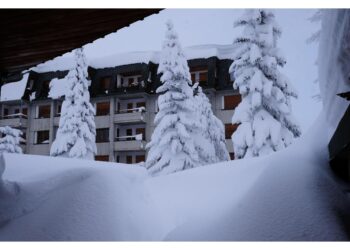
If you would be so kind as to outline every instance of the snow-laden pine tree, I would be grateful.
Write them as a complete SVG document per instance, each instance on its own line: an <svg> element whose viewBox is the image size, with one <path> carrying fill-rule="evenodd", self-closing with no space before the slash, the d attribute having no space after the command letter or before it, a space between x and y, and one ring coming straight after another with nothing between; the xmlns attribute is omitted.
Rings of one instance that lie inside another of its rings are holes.
<svg viewBox="0 0 350 250"><path fill-rule="evenodd" d="M12 128L8 126L4 126L6 127L0 127L0 134L1 132L2 136L0 139L0 154L5 153L22 153L22 150L20 146L21 136L23 134L20 130Z"/></svg>
<svg viewBox="0 0 350 250"><path fill-rule="evenodd" d="M199 156L203 165L225 161L229 161L229 154L226 147L225 140L224 124L214 115L209 99L198 84L199 83L195 83L193 87L194 91L194 99L196 110L198 115L198 119L202 126L200 132L196 138L196 145L200 146Z"/></svg>
<svg viewBox="0 0 350 250"><path fill-rule="evenodd" d="M50 156L60 156L72 158L93 159L96 152L96 143L95 145L96 130L94 118L95 110L90 101L90 96L89 92L90 80L88 80L87 63L82 47L75 50L75 68L70 71L66 77L68 82L65 95L65 99L62 104L61 115L59 125L56 136L56 138L51 147Z"/></svg>
<svg viewBox="0 0 350 250"><path fill-rule="evenodd" d="M196 146L192 134L197 131L200 126L199 122L195 119L196 115L193 100L193 94L188 64L180 44L178 40L178 36L174 30L172 22L168 21L165 42L164 40L158 71L161 76L162 85L155 91L160 94L158 98L158 103L159 111L156 116L154 122L156 126L150 141L146 146L149 150L146 163L146 167L152 175L158 175L171 173L199 166L199 158Z"/></svg>
<svg viewBox="0 0 350 250"><path fill-rule="evenodd" d="M242 101L235 110L232 120L232 124L240 124L232 136L235 158L239 158L264 155L281 149L289 145L294 137L299 137L301 132L292 115L291 106L291 97L297 98L297 94L293 87L284 75L280 72L279 67L283 67L286 62L277 46L277 40L281 34L281 30L276 23L274 14L271 11L254 9L246 11L242 18L237 21L234 25L243 27L243 32L242 36L236 39L234 43L238 47L229 71L234 81L233 89L238 89L242 97Z"/></svg>

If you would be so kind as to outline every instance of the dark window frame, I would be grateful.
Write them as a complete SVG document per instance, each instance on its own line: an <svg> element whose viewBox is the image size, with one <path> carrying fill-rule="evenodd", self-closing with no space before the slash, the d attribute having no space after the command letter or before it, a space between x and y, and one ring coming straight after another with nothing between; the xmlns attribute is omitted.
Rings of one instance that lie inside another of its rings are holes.
<svg viewBox="0 0 350 250"><path fill-rule="evenodd" d="M96 143L105 143L110 141L109 138L109 128L97 128L96 131Z"/></svg>
<svg viewBox="0 0 350 250"><path fill-rule="evenodd" d="M110 115L110 102L108 101L104 101L106 102L97 102L96 105L96 116L106 116ZM109 107L107 108L102 108L104 107Z"/></svg>
<svg viewBox="0 0 350 250"><path fill-rule="evenodd" d="M50 136L50 131L48 130L42 130L40 131L36 131L36 139L35 144L39 145L40 144L49 144ZM47 142L43 143L44 141L49 141ZM47 138L46 136L47 134Z"/></svg>
<svg viewBox="0 0 350 250"><path fill-rule="evenodd" d="M51 105L49 104L47 105L38 105L37 110L37 114L36 119L46 119L50 118L51 114ZM49 112L45 114L44 112L44 114L40 113L44 111L40 110L45 107L48 108ZM48 115L47 117L45 116ZM40 115L41 114L43 115Z"/></svg>

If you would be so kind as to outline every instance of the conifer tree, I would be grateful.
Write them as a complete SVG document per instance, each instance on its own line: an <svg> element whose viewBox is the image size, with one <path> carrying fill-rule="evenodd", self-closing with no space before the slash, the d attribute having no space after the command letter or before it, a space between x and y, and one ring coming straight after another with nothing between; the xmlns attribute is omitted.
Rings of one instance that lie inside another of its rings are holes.
<svg viewBox="0 0 350 250"><path fill-rule="evenodd" d="M155 91L159 94L158 101L159 111L156 116L154 122L156 126L151 139L147 146L149 151L146 163L146 167L152 175L166 174L196 167L199 165L199 158L194 139L193 140L192 135L200 126L199 122L194 119L195 115L195 110L193 100L193 94L189 70L187 62L172 23L168 20L167 25L166 38L164 42L159 65L158 72L161 76L162 85Z"/></svg>
<svg viewBox="0 0 350 250"><path fill-rule="evenodd" d="M4 126L6 127L0 127L0 134L1 132L2 136L0 139L0 154L3 153L22 153L22 150L20 146L21 136L23 134L20 130L12 128L8 126Z"/></svg>
<svg viewBox="0 0 350 250"><path fill-rule="evenodd" d="M199 140L196 140L196 144L201 147L200 155L201 161L203 165L225 161L229 161L229 155L226 147L225 138L224 126L222 122L214 115L210 102L208 98L200 86L196 83L193 88L195 94L194 99L199 121L202 125L202 129L198 136Z"/></svg>
<svg viewBox="0 0 350 250"><path fill-rule="evenodd" d="M266 10L255 9L246 11L242 18L237 21L235 25L244 27L242 36L236 39L234 43L237 47L237 51L233 59L234 61L231 66L229 71L234 81L233 89L238 89L242 97L242 101L235 110L232 120L232 124L240 124L232 136L233 145L236 158L239 158L264 155L281 149L289 145L294 137L299 137L301 133L300 129L292 115L291 104L291 97L297 98L297 94L288 79L280 72L279 67L283 67L286 63L277 46L277 40L281 35L281 30L276 23L274 14L270 11Z"/></svg>
<svg viewBox="0 0 350 250"><path fill-rule="evenodd" d="M90 101L89 87L90 83L88 76L86 59L82 48L80 48L75 50L75 68L70 71L66 77L68 82L65 95L65 99L62 104L61 115L59 126L55 140L52 145L50 155L53 156L60 156L72 158L93 159L96 152L96 142L95 144L96 131L94 118L95 110Z"/></svg>

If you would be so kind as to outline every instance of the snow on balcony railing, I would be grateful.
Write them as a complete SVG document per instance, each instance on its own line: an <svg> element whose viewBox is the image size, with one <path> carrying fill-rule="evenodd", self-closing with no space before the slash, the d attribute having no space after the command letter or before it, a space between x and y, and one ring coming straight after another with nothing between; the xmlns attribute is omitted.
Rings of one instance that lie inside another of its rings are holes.
<svg viewBox="0 0 350 250"><path fill-rule="evenodd" d="M126 113L141 112L146 112L146 108L143 106L141 107L140 107L129 109L122 109L118 111L116 111L117 115L119 113Z"/></svg>
<svg viewBox="0 0 350 250"><path fill-rule="evenodd" d="M142 141L143 139L143 134L135 134L137 135L127 136L123 136L117 137L116 136L115 141L134 141L134 140L138 141Z"/></svg>
<svg viewBox="0 0 350 250"><path fill-rule="evenodd" d="M14 113L16 114L5 115L0 118L3 119L8 119L19 118L23 118L27 119L28 118L27 115L26 115L22 113Z"/></svg>
<svg viewBox="0 0 350 250"><path fill-rule="evenodd" d="M45 140L41 142L37 142L36 144L49 144L49 140Z"/></svg>

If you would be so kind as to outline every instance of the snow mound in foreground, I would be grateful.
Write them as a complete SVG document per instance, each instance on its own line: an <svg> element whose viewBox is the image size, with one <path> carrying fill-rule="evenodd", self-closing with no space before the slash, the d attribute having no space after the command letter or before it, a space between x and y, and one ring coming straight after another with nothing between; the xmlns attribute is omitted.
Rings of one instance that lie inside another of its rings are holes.
<svg viewBox="0 0 350 250"><path fill-rule="evenodd" d="M4 179L17 182L20 191L11 207L17 211L15 215L8 209L6 211L0 210L0 215L7 213L8 217L0 227L0 240L79 240L152 240L161 238L162 231L156 230L148 230L148 227L158 229L157 221L153 219L156 215L146 189L143 186L143 180L148 176L146 170L140 167L109 163L27 155L5 154L6 166Z"/></svg>
<svg viewBox="0 0 350 250"><path fill-rule="evenodd" d="M240 160L210 165L168 175L150 178L144 168L130 165L27 155L4 154L6 168L3 176L4 180L18 183L18 193L13 195L11 202L6 202L8 198L0 196L1 204L8 203L6 211L0 204L0 213L3 219L0 225L0 240L344 240L348 239L345 229L348 223L350 209L346 195L331 175L327 161L327 144L329 137L324 125L325 117L321 115L312 130L286 149L264 157Z"/></svg>
<svg viewBox="0 0 350 250"><path fill-rule="evenodd" d="M344 240L349 238L345 232L345 221L350 211L347 199L340 187L334 180L328 166L327 154L327 147L328 137L324 127L324 117L321 116L311 131L286 149L268 156L244 160L239 160L186 171L176 174L148 180L148 185L152 186L153 194L163 208L159 209L173 216L173 230L166 236L166 240L263 240Z"/></svg>

